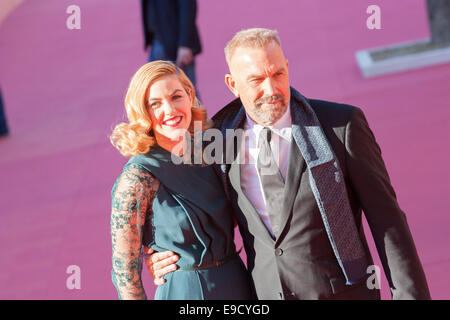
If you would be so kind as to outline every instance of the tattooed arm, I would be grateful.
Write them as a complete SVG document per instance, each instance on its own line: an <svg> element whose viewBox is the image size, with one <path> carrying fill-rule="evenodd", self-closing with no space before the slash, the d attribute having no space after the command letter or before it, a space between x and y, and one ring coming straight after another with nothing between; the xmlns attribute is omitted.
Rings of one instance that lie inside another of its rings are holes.
<svg viewBox="0 0 450 320"><path fill-rule="evenodd" d="M112 280L118 292L120 299L146 299L146 295L142 284L141 275L142 264L141 253L143 230L144 223L149 218L152 211L151 206L157 190L159 186L159 181L154 178L150 173L136 163L125 166L122 173L117 180L111 192L112 200L111 223L112 251Z"/></svg>

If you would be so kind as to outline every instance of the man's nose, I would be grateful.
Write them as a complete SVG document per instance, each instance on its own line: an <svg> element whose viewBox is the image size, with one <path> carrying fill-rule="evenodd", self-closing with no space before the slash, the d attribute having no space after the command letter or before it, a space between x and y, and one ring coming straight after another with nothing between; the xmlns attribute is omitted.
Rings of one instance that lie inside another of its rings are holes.
<svg viewBox="0 0 450 320"><path fill-rule="evenodd" d="M275 84L271 78L266 78L263 84L263 89L266 96L273 96L276 92Z"/></svg>

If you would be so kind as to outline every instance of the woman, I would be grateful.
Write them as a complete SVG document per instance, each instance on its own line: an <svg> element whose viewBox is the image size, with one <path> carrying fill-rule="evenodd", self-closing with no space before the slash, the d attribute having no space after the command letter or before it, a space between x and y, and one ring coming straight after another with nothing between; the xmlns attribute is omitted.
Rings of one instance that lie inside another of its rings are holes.
<svg viewBox="0 0 450 320"><path fill-rule="evenodd" d="M146 299L140 275L142 266L142 246L158 251L170 250L178 254L177 270L165 276L166 282L156 289L155 299L252 299L247 271L237 253L234 242L232 210L224 195L221 183L212 166L179 164L186 146L183 137L186 132L193 134L193 121L201 121L203 130L209 127L205 109L198 106L194 88L184 72L168 61L154 61L141 67L132 78L125 99L126 112L129 122L117 125L111 136L111 143L125 156L132 156L114 185L112 192L111 232L112 238L112 278L121 299Z"/></svg>

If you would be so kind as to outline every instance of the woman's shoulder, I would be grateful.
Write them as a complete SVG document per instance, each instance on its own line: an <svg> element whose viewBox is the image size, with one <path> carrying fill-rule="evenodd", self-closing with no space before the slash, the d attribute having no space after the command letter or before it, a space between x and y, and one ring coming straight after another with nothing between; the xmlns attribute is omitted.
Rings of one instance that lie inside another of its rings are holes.
<svg viewBox="0 0 450 320"><path fill-rule="evenodd" d="M150 171L149 171L142 165L138 163L130 162L129 162L123 166L122 174L130 175L137 178L140 177L144 178L145 177L153 177L153 176Z"/></svg>
<svg viewBox="0 0 450 320"><path fill-rule="evenodd" d="M127 163L124 167L121 173L117 179L113 187L112 191L113 195L116 191L122 191L127 190L131 192L134 190L157 190L159 185L159 181L143 166L139 164L135 163Z"/></svg>

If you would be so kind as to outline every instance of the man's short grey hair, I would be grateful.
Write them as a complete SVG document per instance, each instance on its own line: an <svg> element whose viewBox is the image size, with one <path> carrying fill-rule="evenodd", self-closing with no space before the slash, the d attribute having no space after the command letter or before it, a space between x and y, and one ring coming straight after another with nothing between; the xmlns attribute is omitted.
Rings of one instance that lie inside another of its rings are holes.
<svg viewBox="0 0 450 320"><path fill-rule="evenodd" d="M278 32L274 30L262 28L251 28L249 29L241 30L228 42L225 48L225 56L228 66L230 66L230 61L237 47L241 47L262 48L274 41L281 47L281 41L279 37Z"/></svg>

